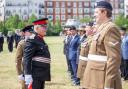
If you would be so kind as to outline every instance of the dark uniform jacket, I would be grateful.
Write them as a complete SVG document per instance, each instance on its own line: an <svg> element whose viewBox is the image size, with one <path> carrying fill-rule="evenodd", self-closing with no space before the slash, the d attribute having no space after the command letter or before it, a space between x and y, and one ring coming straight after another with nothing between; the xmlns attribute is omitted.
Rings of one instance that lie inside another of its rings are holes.
<svg viewBox="0 0 128 89"><path fill-rule="evenodd" d="M25 75L32 75L33 80L34 79L46 81L49 81L51 77L50 76L50 55L47 44L45 43L43 39L36 35L36 36L32 38L27 40L25 45L24 52L24 61L23 59L24 67Z"/></svg>
<svg viewBox="0 0 128 89"><path fill-rule="evenodd" d="M2 35L0 38L0 44L3 44L4 42L4 37Z"/></svg>
<svg viewBox="0 0 128 89"><path fill-rule="evenodd" d="M0 36L0 52L4 50L3 49L4 37L2 36Z"/></svg>
<svg viewBox="0 0 128 89"><path fill-rule="evenodd" d="M9 44L13 44L14 40L14 36L13 35L11 36L7 36L7 43Z"/></svg>
<svg viewBox="0 0 128 89"><path fill-rule="evenodd" d="M21 39L21 36L17 34L14 35L15 43L16 48Z"/></svg>

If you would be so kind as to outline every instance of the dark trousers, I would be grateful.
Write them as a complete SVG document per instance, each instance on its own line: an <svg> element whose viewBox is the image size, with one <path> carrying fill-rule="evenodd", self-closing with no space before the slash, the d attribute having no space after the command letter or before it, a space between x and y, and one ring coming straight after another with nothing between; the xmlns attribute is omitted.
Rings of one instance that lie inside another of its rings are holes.
<svg viewBox="0 0 128 89"><path fill-rule="evenodd" d="M73 75L73 71L72 67L71 62L68 57L68 55L66 55L66 58L68 70L71 74L72 77Z"/></svg>
<svg viewBox="0 0 128 89"><path fill-rule="evenodd" d="M122 57L120 68L121 73L121 77L124 77L124 61Z"/></svg>
<svg viewBox="0 0 128 89"><path fill-rule="evenodd" d="M76 84L79 84L80 82L78 77L77 79L77 71L78 65L76 64L76 60L71 60L71 64L73 71L73 79Z"/></svg>
<svg viewBox="0 0 128 89"><path fill-rule="evenodd" d="M45 87L45 81L43 81L34 79L33 78L32 89L44 89Z"/></svg>
<svg viewBox="0 0 128 89"><path fill-rule="evenodd" d="M128 80L128 60L124 60L124 80Z"/></svg>
<svg viewBox="0 0 128 89"><path fill-rule="evenodd" d="M3 50L3 44L0 44L0 52L4 51Z"/></svg>
<svg viewBox="0 0 128 89"><path fill-rule="evenodd" d="M8 44L8 48L9 52L12 52L13 50L13 43L9 43L11 44Z"/></svg>

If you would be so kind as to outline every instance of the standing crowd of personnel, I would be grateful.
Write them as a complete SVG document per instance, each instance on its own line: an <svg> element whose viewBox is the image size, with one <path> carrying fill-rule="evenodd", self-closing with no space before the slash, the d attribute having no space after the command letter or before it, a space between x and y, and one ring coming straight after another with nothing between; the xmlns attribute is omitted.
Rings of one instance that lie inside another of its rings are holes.
<svg viewBox="0 0 128 89"><path fill-rule="evenodd" d="M113 9L110 3L106 1L98 1L95 5L95 10L94 14L95 20L95 25L92 21L85 25L87 26L82 26L78 29L74 26L65 27L65 33L66 35L64 41L64 55L65 53L68 68L68 72L69 72L71 76L72 84L76 86L79 85L81 86L80 89L122 89L121 76L122 76L124 80L128 80L128 54L127 56L128 50L128 36L126 33L126 28L123 27L119 28L113 23L111 19L112 15L112 11ZM16 42L15 47L17 48L16 53L16 67L18 75L19 80L23 89L44 89L45 87L45 81L51 81L50 68L51 56L48 47L43 38L46 34L48 18L38 20L34 21L32 25L27 26L20 31L20 36L16 34L15 33L15 38ZM13 32L8 32L7 38L8 48L11 53L13 50L13 45L14 39L12 33ZM4 43L4 38L1 32L0 35L0 52L3 51L3 47L2 43ZM18 31L15 32L18 33Z"/></svg>
<svg viewBox="0 0 128 89"><path fill-rule="evenodd" d="M113 23L111 18L112 16L112 11L113 9L110 3L102 0L95 3L95 13L94 11L95 25L91 22L82 27L83 30L75 28L75 26L73 26L65 27L64 32L65 30L64 48L64 54L65 54L68 67L68 70L71 76L71 78L73 85L81 85L80 89L122 89L122 87L121 76L126 82L128 79L128 36L126 32L127 28L123 27L118 27ZM82 36L81 32L85 33ZM79 80L79 83L75 80ZM74 36L74 32L75 30L75 34Z"/></svg>
<svg viewBox="0 0 128 89"><path fill-rule="evenodd" d="M0 32L0 52L4 51L3 50L4 40L6 37L7 41L8 51L11 52L13 52L14 44L15 42L15 48L17 48L17 46L21 38L21 33L19 29L16 29L15 33L11 32L13 31L8 31L8 32L7 36L4 36L2 32Z"/></svg>

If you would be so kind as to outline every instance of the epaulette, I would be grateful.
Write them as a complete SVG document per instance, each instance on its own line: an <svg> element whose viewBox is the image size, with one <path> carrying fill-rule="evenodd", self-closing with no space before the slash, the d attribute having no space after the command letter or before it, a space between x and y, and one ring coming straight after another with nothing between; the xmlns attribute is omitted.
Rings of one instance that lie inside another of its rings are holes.
<svg viewBox="0 0 128 89"><path fill-rule="evenodd" d="M33 34L28 38L30 39L34 39L36 35L34 34Z"/></svg>

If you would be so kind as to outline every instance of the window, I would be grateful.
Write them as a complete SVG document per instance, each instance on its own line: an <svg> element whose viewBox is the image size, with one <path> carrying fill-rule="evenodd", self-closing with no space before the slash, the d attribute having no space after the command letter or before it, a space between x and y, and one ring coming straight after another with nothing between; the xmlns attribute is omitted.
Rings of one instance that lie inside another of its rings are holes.
<svg viewBox="0 0 128 89"><path fill-rule="evenodd" d="M75 1L73 4L73 7L77 7L77 3Z"/></svg>
<svg viewBox="0 0 128 89"><path fill-rule="evenodd" d="M61 2L61 7L65 7L65 2Z"/></svg>
<svg viewBox="0 0 128 89"><path fill-rule="evenodd" d="M115 9L115 14L118 14L119 13L119 9Z"/></svg>
<svg viewBox="0 0 128 89"><path fill-rule="evenodd" d="M73 15L73 19L77 19L77 15Z"/></svg>
<svg viewBox="0 0 128 89"><path fill-rule="evenodd" d="M78 11L81 15L83 13L83 9L81 8L79 8Z"/></svg>
<svg viewBox="0 0 128 89"><path fill-rule="evenodd" d="M64 26L65 24L65 22L61 22L61 25Z"/></svg>
<svg viewBox="0 0 128 89"><path fill-rule="evenodd" d="M43 12L45 11L40 9L39 11L39 15L44 15L45 13Z"/></svg>
<svg viewBox="0 0 128 89"><path fill-rule="evenodd" d="M58 2L56 2L56 7L60 7L60 3Z"/></svg>
<svg viewBox="0 0 128 89"><path fill-rule="evenodd" d="M52 14L53 13L53 9L51 8L47 8L47 12L48 14Z"/></svg>
<svg viewBox="0 0 128 89"><path fill-rule="evenodd" d="M35 6L37 6L37 3L35 3Z"/></svg>
<svg viewBox="0 0 128 89"><path fill-rule="evenodd" d="M67 6L71 6L71 2L67 2Z"/></svg>
<svg viewBox="0 0 128 89"><path fill-rule="evenodd" d="M124 8L124 4L122 3L120 3L119 6L119 8L123 9Z"/></svg>
<svg viewBox="0 0 128 89"><path fill-rule="evenodd" d="M65 15L61 15L61 20L66 20Z"/></svg>
<svg viewBox="0 0 128 89"><path fill-rule="evenodd" d="M66 11L69 13L71 13L71 9L70 8Z"/></svg>
<svg viewBox="0 0 128 89"><path fill-rule="evenodd" d="M25 9L24 11L24 15L27 15L27 11Z"/></svg>
<svg viewBox="0 0 128 89"><path fill-rule="evenodd" d="M92 8L94 8L95 4L95 2L92 2L91 5Z"/></svg>
<svg viewBox="0 0 128 89"><path fill-rule="evenodd" d="M82 7L82 2L79 2L79 7Z"/></svg>
<svg viewBox="0 0 128 89"><path fill-rule="evenodd" d="M47 6L53 6L53 3L51 2L47 2Z"/></svg>
<svg viewBox="0 0 128 89"><path fill-rule="evenodd" d="M29 12L32 13L32 9L30 9Z"/></svg>
<svg viewBox="0 0 128 89"><path fill-rule="evenodd" d="M74 8L73 10L73 14L77 14L77 8Z"/></svg>
<svg viewBox="0 0 128 89"><path fill-rule="evenodd" d="M94 14L94 9L91 9L91 13Z"/></svg>
<svg viewBox="0 0 128 89"><path fill-rule="evenodd" d="M59 14L60 12L60 8L56 8L55 10L56 14Z"/></svg>
<svg viewBox="0 0 128 89"><path fill-rule="evenodd" d="M60 15L56 15L55 18L56 20L60 20Z"/></svg>
<svg viewBox="0 0 128 89"><path fill-rule="evenodd" d="M47 17L49 20L53 20L53 15L47 15Z"/></svg>
<svg viewBox="0 0 128 89"><path fill-rule="evenodd" d="M84 8L84 13L90 13L90 9L88 8Z"/></svg>
<svg viewBox="0 0 128 89"><path fill-rule="evenodd" d="M89 2L84 2L84 7L89 7Z"/></svg>
<svg viewBox="0 0 128 89"><path fill-rule="evenodd" d="M65 14L65 8L61 8L61 13L64 14Z"/></svg>

